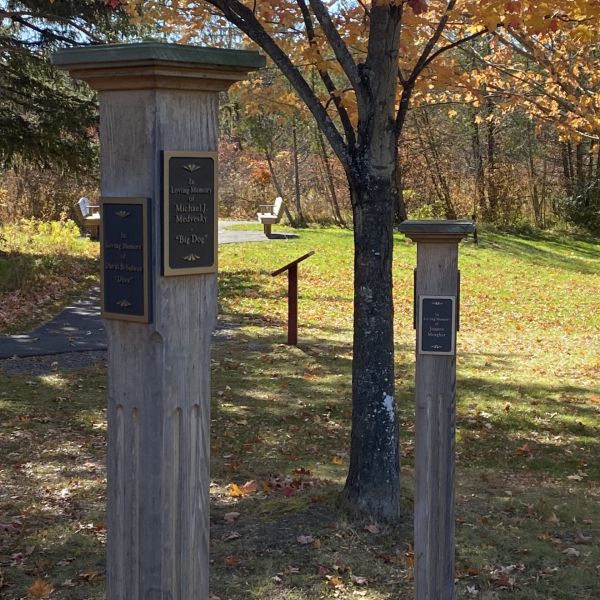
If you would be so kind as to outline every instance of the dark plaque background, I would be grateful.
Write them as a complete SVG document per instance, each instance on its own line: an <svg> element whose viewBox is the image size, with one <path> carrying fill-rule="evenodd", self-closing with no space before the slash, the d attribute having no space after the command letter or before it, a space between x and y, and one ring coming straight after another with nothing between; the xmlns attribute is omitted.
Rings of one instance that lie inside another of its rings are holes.
<svg viewBox="0 0 600 600"><path fill-rule="evenodd" d="M420 337L420 352L434 353L452 353L454 350L454 341L455 335L454 326L454 303L452 298L428 297L421 297L421 307L420 324L421 328Z"/></svg>
<svg viewBox="0 0 600 600"><path fill-rule="evenodd" d="M146 199L140 199L140 203L110 203L104 200L102 218L103 238L103 311L112 314L106 316L119 315L143 319L146 315L150 321L150 313L146 296L144 282L148 267L146 258L149 249L144 246L148 238L144 230L144 208L142 203ZM148 215L147 223L151 222Z"/></svg>
<svg viewBox="0 0 600 600"><path fill-rule="evenodd" d="M168 196L166 206L169 229L168 236L168 268L173 269L192 269L212 266L215 262L215 170L214 159L209 157L169 157L168 162L168 186L165 192Z"/></svg>

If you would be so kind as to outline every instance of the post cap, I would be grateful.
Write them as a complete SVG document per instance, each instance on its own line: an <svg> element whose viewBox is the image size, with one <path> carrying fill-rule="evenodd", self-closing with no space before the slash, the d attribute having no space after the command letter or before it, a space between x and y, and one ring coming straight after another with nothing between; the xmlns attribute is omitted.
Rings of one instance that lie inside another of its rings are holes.
<svg viewBox="0 0 600 600"><path fill-rule="evenodd" d="M61 69L68 70L73 78L81 79L97 90L171 89L206 91L225 91L232 83L244 79L248 72L259 69L267 63L265 57L256 51L234 50L149 41L138 43L93 45L59 50L52 55L52 64Z"/></svg>
<svg viewBox="0 0 600 600"><path fill-rule="evenodd" d="M469 234L475 232L475 226L474 222L467 220L406 220L400 224L399 230L412 240L417 242L444 243L454 241L458 242Z"/></svg>

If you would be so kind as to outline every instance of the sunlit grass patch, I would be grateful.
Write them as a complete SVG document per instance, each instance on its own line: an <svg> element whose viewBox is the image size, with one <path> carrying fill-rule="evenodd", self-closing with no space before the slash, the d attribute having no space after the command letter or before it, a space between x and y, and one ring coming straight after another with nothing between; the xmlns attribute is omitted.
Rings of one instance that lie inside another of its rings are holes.
<svg viewBox="0 0 600 600"><path fill-rule="evenodd" d="M61 221L47 222L30 219L0 226L0 333L19 332L47 318L68 302L97 281L99 244L81 237L77 225L72 221Z"/></svg>
<svg viewBox="0 0 600 600"><path fill-rule="evenodd" d="M412 275L416 248L397 235L394 268L397 399L401 426L403 522L396 526L348 522L336 504L347 473L351 410L352 308L352 232L311 228L299 232L300 238L260 244L231 245L220 248L220 311L226 330L218 333L212 354L211 491L211 593L222 600L313 600L323 598L386 600L413 599L412 521L414 428L414 331L412 327ZM478 248L471 241L461 244L462 309L458 356L457 447L457 599L584 600L600 597L600 448L599 332L600 252L596 243L547 235L536 239L482 232ZM19 599L35 578L43 575L56 587L51 598L80 600L104 597L104 372L94 369L79 374L59 372L51 377L0 377L0 452L3 457L0 485L0 522L20 521L1 538L0 567L6 584L0 593ZM286 346L286 277L271 277L272 271L311 249L316 253L299 267L299 347ZM17 552L25 552L23 560L10 559Z"/></svg>

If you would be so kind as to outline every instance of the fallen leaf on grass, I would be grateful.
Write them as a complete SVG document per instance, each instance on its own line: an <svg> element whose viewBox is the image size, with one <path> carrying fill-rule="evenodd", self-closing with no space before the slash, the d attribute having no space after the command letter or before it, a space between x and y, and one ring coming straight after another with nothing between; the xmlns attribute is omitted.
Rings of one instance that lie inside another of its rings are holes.
<svg viewBox="0 0 600 600"><path fill-rule="evenodd" d="M224 519L225 523L229 524L233 524L238 518L241 514L238 512L229 512L224 515Z"/></svg>
<svg viewBox="0 0 600 600"><path fill-rule="evenodd" d="M590 544L592 541L592 536L587 536L580 532L576 532L578 533L575 536L575 542L579 544Z"/></svg>
<svg viewBox="0 0 600 600"><path fill-rule="evenodd" d="M528 442L524 444L524 445L516 449L517 454L531 456L533 455L532 449Z"/></svg>
<svg viewBox="0 0 600 600"><path fill-rule="evenodd" d="M240 558L235 555L228 555L224 560L224 564L229 567L234 567L239 565L241 561Z"/></svg>
<svg viewBox="0 0 600 600"><path fill-rule="evenodd" d="M306 545L314 543L315 541L313 537L309 535L301 535L296 538L298 543L302 545Z"/></svg>
<svg viewBox="0 0 600 600"><path fill-rule="evenodd" d="M230 541L241 538L241 534L237 532L233 531L234 532L230 532L223 536L223 541Z"/></svg>
<svg viewBox="0 0 600 600"><path fill-rule="evenodd" d="M229 488L229 492L230 496L235 497L242 497L250 495L256 493L258 490L257 484L253 479L244 483L241 487L234 483L230 484Z"/></svg>
<svg viewBox="0 0 600 600"><path fill-rule="evenodd" d="M356 585L364 586L368 585L368 579L365 577L351 575L351 581Z"/></svg>
<svg viewBox="0 0 600 600"><path fill-rule="evenodd" d="M37 600L48 598L54 589L52 585L46 582L41 579L36 579L33 585L27 589L29 596Z"/></svg>
<svg viewBox="0 0 600 600"><path fill-rule="evenodd" d="M333 456L331 460L332 464L338 465L342 465L343 463L343 458L339 456Z"/></svg>
<svg viewBox="0 0 600 600"><path fill-rule="evenodd" d="M371 523L367 525L366 525L364 529L369 532L373 534L379 534L381 530L377 523Z"/></svg>
<svg viewBox="0 0 600 600"><path fill-rule="evenodd" d="M511 589L514 585L515 579L504 574L501 574L496 577L492 578L492 583L493 581L494 586L500 589Z"/></svg>
<svg viewBox="0 0 600 600"><path fill-rule="evenodd" d="M574 548L570 547L562 551L563 554L570 558L576 558L580 556L580 552Z"/></svg>
<svg viewBox="0 0 600 600"><path fill-rule="evenodd" d="M327 576L327 581L330 586L335 588L337 589L345 587L343 581L340 577L336 576Z"/></svg>

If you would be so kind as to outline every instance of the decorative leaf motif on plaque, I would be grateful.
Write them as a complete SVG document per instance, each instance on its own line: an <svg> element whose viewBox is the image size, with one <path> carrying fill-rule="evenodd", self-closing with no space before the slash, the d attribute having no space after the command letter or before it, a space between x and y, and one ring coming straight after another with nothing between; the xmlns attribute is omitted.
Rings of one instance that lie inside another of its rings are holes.
<svg viewBox="0 0 600 600"><path fill-rule="evenodd" d="M129 217L131 213L125 210L121 210L115 213L115 214L120 217L123 218Z"/></svg>
<svg viewBox="0 0 600 600"><path fill-rule="evenodd" d="M190 254L182 258L185 260L189 262L193 262L200 259L201 257L193 253Z"/></svg>
<svg viewBox="0 0 600 600"><path fill-rule="evenodd" d="M184 171L185 170L191 173L192 173L200 168L200 166L192 163L189 164L183 166Z"/></svg>
<svg viewBox="0 0 600 600"><path fill-rule="evenodd" d="M438 306L442 305L442 302L439 301L435 301L431 303L433 304L431 305Z"/></svg>
<svg viewBox="0 0 600 600"><path fill-rule="evenodd" d="M123 308L127 308L131 306L132 304L126 299L122 299L116 302L117 305L122 307Z"/></svg>
<svg viewBox="0 0 600 600"><path fill-rule="evenodd" d="M436 350L441 349L442 349L442 346L438 345L433 345L432 348Z"/></svg>

